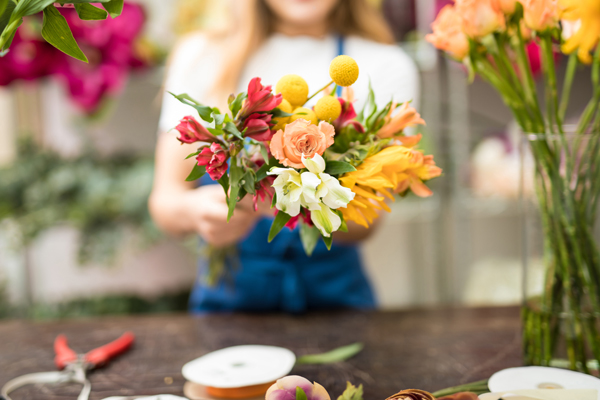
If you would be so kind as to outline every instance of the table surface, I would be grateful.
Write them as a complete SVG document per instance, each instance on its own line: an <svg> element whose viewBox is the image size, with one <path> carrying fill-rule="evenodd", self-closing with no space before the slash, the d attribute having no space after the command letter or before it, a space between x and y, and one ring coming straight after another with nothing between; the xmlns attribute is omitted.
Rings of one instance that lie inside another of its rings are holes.
<svg viewBox="0 0 600 400"><path fill-rule="evenodd" d="M321 383L335 400L344 389L347 381L365 386L365 399L384 399L402 389L417 388L430 391L487 378L497 370L521 365L520 321L518 308L470 308L428 309L390 312L341 312L306 314L301 316L279 315L250 315L240 314L193 316L182 314L150 316L113 317L46 322L6 321L0 323L0 385L17 376L28 373L54 370L53 340L60 333L66 334L73 350L83 352L115 339L128 329L136 334L136 346L106 367L90 373L92 388L91 400L116 395L183 394L184 379L180 370L186 362L220 348L244 344L261 344L287 347L299 355L318 353L355 342L363 342L366 348L358 355L349 361L328 365L295 367L293 373ZM80 389L78 385L32 385L15 391L12 399L75 399Z"/></svg>

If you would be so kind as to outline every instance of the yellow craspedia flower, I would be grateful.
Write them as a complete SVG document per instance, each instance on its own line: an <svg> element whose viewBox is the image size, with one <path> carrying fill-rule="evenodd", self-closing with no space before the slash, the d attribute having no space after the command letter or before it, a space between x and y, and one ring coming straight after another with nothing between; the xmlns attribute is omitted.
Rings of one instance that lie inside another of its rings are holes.
<svg viewBox="0 0 600 400"><path fill-rule="evenodd" d="M290 123L298 119L304 119L310 122L315 125L318 124L318 120L316 115L314 111L310 109L303 107L299 107L294 110L293 114L290 118L289 124Z"/></svg>
<svg viewBox="0 0 600 400"><path fill-rule="evenodd" d="M332 96L326 95L317 101L316 105L314 107L314 111L316 116L319 120L323 120L329 122L336 120L340 115L342 110L340 102L337 98Z"/></svg>
<svg viewBox="0 0 600 400"><path fill-rule="evenodd" d="M359 75L359 67L354 59L345 55L340 55L333 59L330 65L329 72L330 76L335 83L339 86L347 87L355 83Z"/></svg>
<svg viewBox="0 0 600 400"><path fill-rule="evenodd" d="M284 128L286 124L290 122L290 117L282 117L280 118L276 118L272 120L277 123L276 124L271 130L276 131ZM291 105L287 100L283 99L279 106L277 108L284 112L288 113L292 113L293 109Z"/></svg>
<svg viewBox="0 0 600 400"><path fill-rule="evenodd" d="M281 93L283 98L288 101L291 105L296 107L301 106L307 101L309 90L308 85L302 77L293 74L289 74L282 77L276 84L276 93Z"/></svg>
<svg viewBox="0 0 600 400"><path fill-rule="evenodd" d="M600 2L597 0L559 0L559 7L561 11L561 19L569 21L581 21L580 27L562 46L562 51L567 54L572 53L578 49L578 56L581 61L588 64L592 62L591 52L597 44L600 38Z"/></svg>

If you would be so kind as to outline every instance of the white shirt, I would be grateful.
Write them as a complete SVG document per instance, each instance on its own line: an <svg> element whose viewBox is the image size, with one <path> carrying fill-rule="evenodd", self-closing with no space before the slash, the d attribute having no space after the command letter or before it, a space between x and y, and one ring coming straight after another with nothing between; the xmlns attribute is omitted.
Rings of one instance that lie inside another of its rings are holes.
<svg viewBox="0 0 600 400"><path fill-rule="evenodd" d="M296 74L304 78L309 86L310 95L332 80L329 76L329 64L338 53L337 38L331 35L321 39L304 36L291 37L280 34L274 34L252 55L244 69L236 93L246 91L248 84L253 77L261 77L263 85L275 85L280 78L287 74ZM345 39L344 54L354 57L359 67L359 78L353 86L356 101L354 105L357 112L361 111L368 94L369 79L374 91L378 107L382 107L392 99L397 102L413 101L412 105L418 108L419 79L418 70L413 62L399 46L382 44L358 37L353 36ZM195 35L186 39L177 49L173 57L165 85L165 89L176 94L187 93L193 98L201 103L212 106L207 98L213 79L220 69L220 54L216 51L210 51L205 36ZM194 109L181 103L165 92L159 124L159 131L165 132L175 127L180 119L187 115L197 115ZM312 107L320 95L310 101L307 106Z"/></svg>

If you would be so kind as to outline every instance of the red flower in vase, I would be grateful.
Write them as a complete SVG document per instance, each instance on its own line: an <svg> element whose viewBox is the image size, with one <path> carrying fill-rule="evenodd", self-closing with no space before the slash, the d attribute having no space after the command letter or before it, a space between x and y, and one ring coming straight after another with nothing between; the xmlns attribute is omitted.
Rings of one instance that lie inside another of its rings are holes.
<svg viewBox="0 0 600 400"><path fill-rule="evenodd" d="M246 130L244 134L245 137L249 137L258 141L268 141L272 139L273 133L271 130L272 122L271 124L272 115L268 114L253 113L249 117L245 119L243 126Z"/></svg>
<svg viewBox="0 0 600 400"><path fill-rule="evenodd" d="M279 106L282 100L282 94L273 95L271 86L263 86L261 83L261 78L256 77L251 80L248 86L247 97L240 112L241 117L242 119L249 116L254 113L261 112L268 112Z"/></svg>
<svg viewBox="0 0 600 400"><path fill-rule="evenodd" d="M206 170L212 180L217 181L224 175L228 168L227 161L229 157L229 153L218 143L212 143L211 145L203 148L196 158L198 166L206 166Z"/></svg>

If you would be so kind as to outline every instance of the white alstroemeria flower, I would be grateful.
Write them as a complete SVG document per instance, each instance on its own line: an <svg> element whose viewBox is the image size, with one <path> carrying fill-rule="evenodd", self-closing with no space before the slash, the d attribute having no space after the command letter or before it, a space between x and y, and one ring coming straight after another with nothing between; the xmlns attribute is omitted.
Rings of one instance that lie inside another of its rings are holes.
<svg viewBox="0 0 600 400"><path fill-rule="evenodd" d="M340 228L341 224L341 218L326 205L320 202L319 210L313 209L311 211L311 220L315 226L319 229L323 236L328 237L334 232Z"/></svg>
<svg viewBox="0 0 600 400"><path fill-rule="evenodd" d="M294 168L273 168L267 173L270 175L278 175L273 184L277 195L276 209L286 213L292 217L296 216L300 213L301 205L311 210L315 209L319 210L319 201L316 196L317 188L321 181L316 175L309 172L299 173Z"/></svg>
<svg viewBox="0 0 600 400"><path fill-rule="evenodd" d="M309 171L311 173L317 176L321 180L316 192L316 197L322 200L324 204L333 209L337 209L341 207L345 208L349 202L353 200L355 196L351 189L341 186L339 180L324 172L325 168L325 160L319 155L317 154L311 159L302 158L303 163Z"/></svg>

